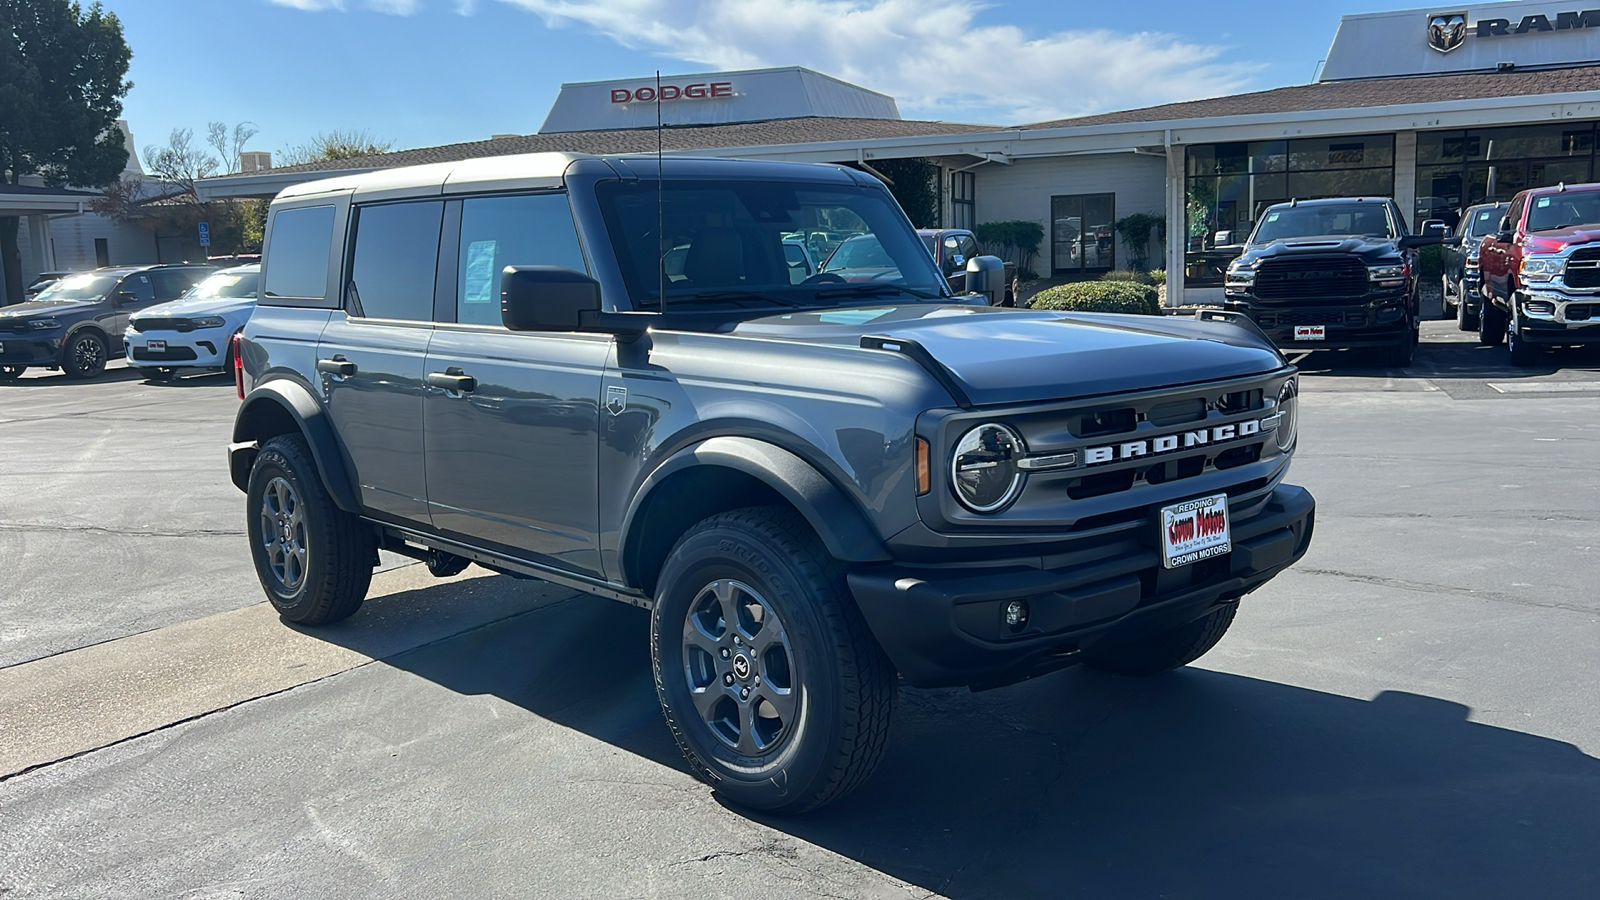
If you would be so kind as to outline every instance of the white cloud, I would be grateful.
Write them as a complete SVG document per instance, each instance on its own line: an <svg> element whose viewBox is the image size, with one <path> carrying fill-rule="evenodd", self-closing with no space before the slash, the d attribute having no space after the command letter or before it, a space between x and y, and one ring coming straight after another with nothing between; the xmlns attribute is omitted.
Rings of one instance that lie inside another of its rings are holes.
<svg viewBox="0 0 1600 900"><path fill-rule="evenodd" d="M904 115L1015 124L1229 93L1247 88L1256 67L1221 60L1225 49L1155 32L1070 31L1034 36L1015 26L992 23L989 11L976 0L503 0L541 16L549 26L583 25L632 49L719 69L801 65L896 97Z"/></svg>

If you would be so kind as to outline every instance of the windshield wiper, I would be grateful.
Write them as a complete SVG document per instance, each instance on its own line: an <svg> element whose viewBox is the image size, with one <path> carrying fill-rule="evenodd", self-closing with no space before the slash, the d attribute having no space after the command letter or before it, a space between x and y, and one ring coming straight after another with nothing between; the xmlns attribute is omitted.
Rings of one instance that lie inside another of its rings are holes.
<svg viewBox="0 0 1600 900"><path fill-rule="evenodd" d="M704 301L736 301L753 300L790 308L798 308L802 304L778 296L743 290L707 290L688 294L674 295L668 298L669 303Z"/></svg>
<svg viewBox="0 0 1600 900"><path fill-rule="evenodd" d="M890 293L904 294L924 300L937 299L944 299L941 295L894 284L857 284L819 290L813 296L818 300L839 297L884 295Z"/></svg>

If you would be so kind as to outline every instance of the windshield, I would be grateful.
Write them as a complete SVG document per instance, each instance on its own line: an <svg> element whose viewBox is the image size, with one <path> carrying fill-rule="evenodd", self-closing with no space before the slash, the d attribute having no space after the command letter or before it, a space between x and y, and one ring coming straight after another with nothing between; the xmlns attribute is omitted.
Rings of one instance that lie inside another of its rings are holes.
<svg viewBox="0 0 1600 900"><path fill-rule="evenodd" d="M222 272L210 276L198 283L184 295L184 299L249 298L254 299L257 295L257 289L260 275L256 272L246 272L240 273Z"/></svg>
<svg viewBox="0 0 1600 900"><path fill-rule="evenodd" d="M1505 214L1505 207L1488 207L1477 211L1472 218L1470 226L1469 235L1473 237L1481 237L1497 232L1500 220Z"/></svg>
<svg viewBox="0 0 1600 900"><path fill-rule="evenodd" d="M893 300L947 298L946 284L904 216L882 190L855 186L743 181L668 181L659 198L655 182L604 182L597 186L597 194L629 293L640 310L660 310L663 285L666 307L729 306L736 308L835 306L880 296ZM866 268L810 273L795 243L805 246L818 259L848 253L853 260L859 245ZM661 240L659 222L665 225L665 240Z"/></svg>
<svg viewBox="0 0 1600 900"><path fill-rule="evenodd" d="M41 292L35 299L40 301L53 300L98 300L105 296L119 280L117 276L82 274L63 278Z"/></svg>
<svg viewBox="0 0 1600 900"><path fill-rule="evenodd" d="M877 237L864 235L852 238L839 245L822 267L823 272L833 272L870 269L883 270L895 268L895 261L886 253Z"/></svg>
<svg viewBox="0 0 1600 900"><path fill-rule="evenodd" d="M1378 203L1308 205L1268 209L1251 240L1253 244L1309 238L1334 237L1369 237L1392 238L1396 236L1384 205Z"/></svg>
<svg viewBox="0 0 1600 900"><path fill-rule="evenodd" d="M1600 226L1600 191L1566 191L1558 194L1537 197L1532 200L1527 219L1527 231L1536 232L1582 226Z"/></svg>

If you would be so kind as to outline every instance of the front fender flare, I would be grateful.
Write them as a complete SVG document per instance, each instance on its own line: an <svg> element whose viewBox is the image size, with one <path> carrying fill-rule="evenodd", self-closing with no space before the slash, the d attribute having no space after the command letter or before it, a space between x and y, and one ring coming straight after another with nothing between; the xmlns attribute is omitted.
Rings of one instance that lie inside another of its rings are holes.
<svg viewBox="0 0 1600 900"><path fill-rule="evenodd" d="M834 558L850 562L886 561L890 559L881 539L865 514L848 495L805 460L790 451L759 439L734 436L717 436L678 451L650 473L637 490L625 514L619 538L619 547L629 548L639 516L655 489L674 475L695 467L719 467L734 470L759 480L780 495L802 515ZM634 583L635 572L624 572L626 583Z"/></svg>
<svg viewBox="0 0 1600 900"><path fill-rule="evenodd" d="M244 400L236 417L229 454L231 480L241 491L246 489L252 464L262 441L285 432L283 425L285 417L296 427L309 446L323 484L337 506L343 511L360 514L361 506L350 467L323 407L304 385L292 380L280 378L259 384Z"/></svg>

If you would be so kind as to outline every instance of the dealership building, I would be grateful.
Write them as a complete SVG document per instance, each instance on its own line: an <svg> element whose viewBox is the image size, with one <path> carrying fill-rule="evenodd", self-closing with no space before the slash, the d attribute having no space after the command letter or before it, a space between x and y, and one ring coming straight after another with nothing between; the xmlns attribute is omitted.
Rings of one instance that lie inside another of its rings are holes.
<svg viewBox="0 0 1600 900"><path fill-rule="evenodd" d="M977 125L903 119L892 98L806 69L789 68L564 85L540 132L212 179L201 184L207 197L265 197L294 182L395 166L534 152L653 153L737 157L855 165L872 171L884 159L921 158L938 167L941 225L961 228L988 221L1033 220L1045 228L1045 242L1034 266L1041 276L1073 279L1128 265L1138 249L1168 272L1169 296L1197 302L1220 298L1223 268L1238 251L1231 247L1265 205L1294 198L1389 195L1408 213L1413 230L1425 219L1457 220L1463 207L1532 187L1596 180L1597 125L1600 121L1600 11L1559 3L1513 2L1344 16L1317 81L1304 85L1019 126ZM1160 214L1170 226L1146 248L1131 248L1116 236L1115 221L1134 213Z"/></svg>

